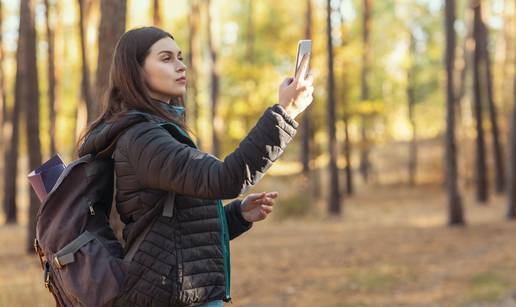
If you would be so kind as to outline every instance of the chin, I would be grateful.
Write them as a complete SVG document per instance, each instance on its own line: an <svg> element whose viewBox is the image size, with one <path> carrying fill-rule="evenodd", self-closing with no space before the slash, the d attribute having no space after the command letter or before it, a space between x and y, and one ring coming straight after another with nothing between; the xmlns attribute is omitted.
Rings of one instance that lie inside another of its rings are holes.
<svg viewBox="0 0 516 307"><path fill-rule="evenodd" d="M181 97L185 95L186 94L186 90L182 90L184 91L175 91L172 93L170 93L170 96L175 97Z"/></svg>
<svg viewBox="0 0 516 307"><path fill-rule="evenodd" d="M183 96L186 92L186 86L179 86L175 88L170 94L172 96Z"/></svg>

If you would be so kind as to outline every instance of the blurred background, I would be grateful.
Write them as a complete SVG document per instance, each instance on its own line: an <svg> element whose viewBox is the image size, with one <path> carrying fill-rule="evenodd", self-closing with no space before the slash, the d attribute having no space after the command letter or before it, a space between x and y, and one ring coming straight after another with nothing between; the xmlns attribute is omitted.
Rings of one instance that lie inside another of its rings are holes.
<svg viewBox="0 0 516 307"><path fill-rule="evenodd" d="M68 163L74 160L74 143L86 125L100 115L99 96L107 82L110 61L116 41L125 30L140 26L156 25L171 33L182 50L188 67L187 122L200 149L222 158L232 152L268 106L277 102L278 87L283 78L293 75L297 44L299 39L313 39L311 71L316 77L313 104L296 119L300 125L295 139L266 175L250 192L279 191L273 213L263 222L255 223L252 230L232 242L232 293L234 306L516 306L516 139L515 132L516 0L240 0L177 0L5 0L0 2L0 195L0 306L53 306L53 300L43 284L41 267L32 247L35 217L40 203L28 185L27 174L57 153Z"/></svg>

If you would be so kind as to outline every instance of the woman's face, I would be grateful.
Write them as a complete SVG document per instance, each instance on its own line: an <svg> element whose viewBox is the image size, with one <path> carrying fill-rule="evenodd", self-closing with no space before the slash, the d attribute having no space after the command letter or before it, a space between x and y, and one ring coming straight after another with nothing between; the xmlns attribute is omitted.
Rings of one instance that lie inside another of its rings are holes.
<svg viewBox="0 0 516 307"><path fill-rule="evenodd" d="M149 89L151 97L162 101L169 102L172 97L177 96L182 96L186 90L186 67L182 60L182 53L175 41L168 37L159 40L152 45L148 55L144 60L143 67L144 79Z"/></svg>

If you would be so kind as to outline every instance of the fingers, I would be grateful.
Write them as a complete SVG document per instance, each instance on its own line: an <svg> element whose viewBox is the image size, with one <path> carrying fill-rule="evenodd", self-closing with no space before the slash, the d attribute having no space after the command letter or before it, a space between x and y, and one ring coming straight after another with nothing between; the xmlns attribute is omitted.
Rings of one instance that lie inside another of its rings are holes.
<svg viewBox="0 0 516 307"><path fill-rule="evenodd" d="M265 197L265 198L258 199L253 201L252 204L254 206L258 206L262 207L265 206L270 207L274 206L275 202L274 198Z"/></svg>
<svg viewBox="0 0 516 307"><path fill-rule="evenodd" d="M306 78L305 79L305 83L310 85L313 84L314 80L314 77L312 73L308 73Z"/></svg>
<svg viewBox="0 0 516 307"><path fill-rule="evenodd" d="M307 77L303 79L296 80L296 88L301 91L304 91L308 89L309 88L313 87L314 77L312 73L308 73Z"/></svg>
<svg viewBox="0 0 516 307"><path fill-rule="evenodd" d="M273 198L268 197L264 197L264 198L257 199L252 201L253 204L256 205L262 205L273 206L275 201Z"/></svg>
<svg viewBox="0 0 516 307"><path fill-rule="evenodd" d="M309 52L308 54L304 54L302 60L300 64L300 69L298 69L295 79L297 80L304 79L308 69L308 64L310 56Z"/></svg>
<svg viewBox="0 0 516 307"><path fill-rule="evenodd" d="M273 211L273 207L272 206L262 205L261 207L261 211L267 214L271 213Z"/></svg>
<svg viewBox="0 0 516 307"><path fill-rule="evenodd" d="M265 196L267 194L264 192L260 193L253 193L248 195L247 197L249 201L255 201Z"/></svg>
<svg viewBox="0 0 516 307"><path fill-rule="evenodd" d="M275 191L276 192L270 192L266 193L266 196L270 198L276 198L279 194L279 193Z"/></svg>
<svg viewBox="0 0 516 307"><path fill-rule="evenodd" d="M261 198L267 197L271 198L275 198L280 194L276 191L272 192L268 192L254 193L248 195L247 198L252 201L257 200Z"/></svg>

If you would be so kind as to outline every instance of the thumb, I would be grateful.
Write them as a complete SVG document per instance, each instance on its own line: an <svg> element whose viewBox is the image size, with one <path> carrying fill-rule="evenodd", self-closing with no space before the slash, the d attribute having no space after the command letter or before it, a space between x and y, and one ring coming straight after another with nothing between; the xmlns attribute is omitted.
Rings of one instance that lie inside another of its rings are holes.
<svg viewBox="0 0 516 307"><path fill-rule="evenodd" d="M263 193L257 193L249 194L247 197L249 201L253 201L263 197L264 195L265 197L265 192L261 192Z"/></svg>
<svg viewBox="0 0 516 307"><path fill-rule="evenodd" d="M280 88L286 87L295 79L291 77L287 77L285 78L284 78L280 86Z"/></svg>

